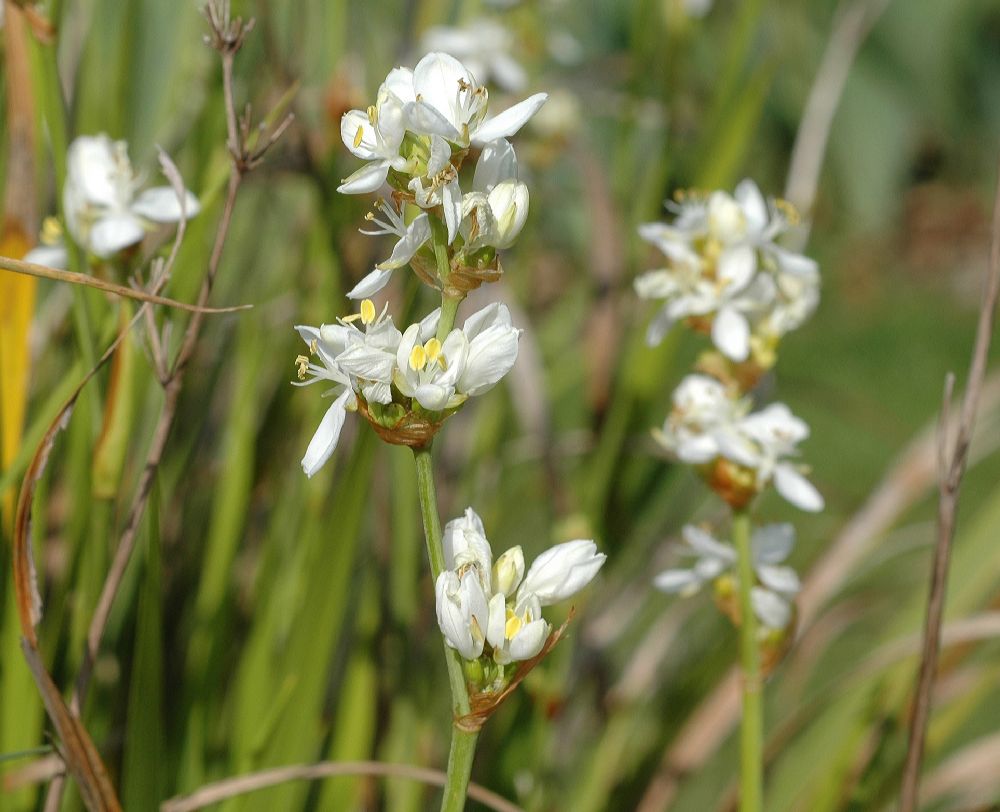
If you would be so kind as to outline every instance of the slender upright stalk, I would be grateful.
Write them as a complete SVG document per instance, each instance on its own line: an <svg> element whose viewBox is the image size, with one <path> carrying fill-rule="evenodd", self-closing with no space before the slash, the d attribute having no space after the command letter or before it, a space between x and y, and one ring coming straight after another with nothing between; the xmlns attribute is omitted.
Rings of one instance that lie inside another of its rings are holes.
<svg viewBox="0 0 1000 812"><path fill-rule="evenodd" d="M414 450L417 478L418 494L432 576L435 580L445 566L441 529L432 469L431 450L428 446ZM478 733L464 730L453 725L447 773L447 781L442 802L442 812L459 812L463 809L473 761ZM469 713L470 707L461 656L445 643L444 647L452 699L452 710L456 719Z"/></svg>
<svg viewBox="0 0 1000 812"><path fill-rule="evenodd" d="M738 555L738 563L740 614L740 645L743 697L740 753L741 773L741 812L760 812L763 808L763 761L762 756L763 728L762 683L760 659L757 637L757 623L751 600L751 591L755 583L750 540L750 517L745 509L733 511L733 539Z"/></svg>
<svg viewBox="0 0 1000 812"><path fill-rule="evenodd" d="M418 495L432 577L435 581L445 567L440 520L434 483L431 448L430 444L414 450L417 477ZM453 723L445 788L441 808L442 812L461 812L464 808L478 736L478 732L463 729ZM444 642L446 661L452 698L452 712L455 720L467 715L471 710L462 657ZM439 279L446 284L450 269L447 234L444 222L431 215L432 241ZM442 342L454 326L459 305L464 297L443 294L437 337Z"/></svg>

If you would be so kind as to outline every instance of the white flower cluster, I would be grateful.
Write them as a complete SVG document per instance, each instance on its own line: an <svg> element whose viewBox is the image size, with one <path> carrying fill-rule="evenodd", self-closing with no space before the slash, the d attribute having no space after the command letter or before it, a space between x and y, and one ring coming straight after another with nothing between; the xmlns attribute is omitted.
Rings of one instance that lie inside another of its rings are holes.
<svg viewBox="0 0 1000 812"><path fill-rule="evenodd" d="M762 367L773 365L774 349L779 339L805 322L817 306L819 295L819 271L815 261L780 247L775 241L797 221L797 215L788 203L773 199L766 201L753 181L743 180L732 195L720 190L707 195L686 194L679 203L667 202L676 215L672 224L656 223L640 225L640 236L657 247L667 258L667 267L642 274L634 283L640 298L662 300L662 306L648 327L647 340L652 345L659 343L676 322L683 321L710 332L714 345L730 360L741 363L752 356Z"/></svg>
<svg viewBox="0 0 1000 812"><path fill-rule="evenodd" d="M723 488L739 489L748 496L759 492L773 482L777 491L788 501L803 510L814 512L824 509L824 501L821 495L790 459L797 455L797 444L809 436L809 427L782 403L771 404L759 411L751 412L750 398L736 397L719 381L706 375L692 374L684 378L673 394L673 407L660 430L653 433L661 445L680 460L689 464L706 467L710 481ZM729 481L721 484L718 479L720 466ZM730 464L718 466L720 460Z"/></svg>
<svg viewBox="0 0 1000 812"><path fill-rule="evenodd" d="M481 519L472 508L467 508L463 516L447 523L444 534L445 567L435 583L437 619L447 643L467 660L476 660L486 654L499 666L532 659L541 653L552 627L542 616L542 608L570 598L589 584L607 559L591 540L577 540L555 545L540 555L526 572L521 546L510 548L494 561Z"/></svg>
<svg viewBox="0 0 1000 812"><path fill-rule="evenodd" d="M783 564L795 546L795 530L791 524L770 524L756 529L751 538L751 550L755 575L760 584L751 589L751 601L756 615L765 629L784 630L793 618L792 598L800 591L800 581L794 569ZM738 559L736 550L730 544L718 541L704 529L687 524L682 530L682 536L696 560L690 568L669 569L657 575L653 582L657 588L668 593L676 593L686 596L696 593L707 583L721 584L731 580ZM731 591L727 582L723 591Z"/></svg>
<svg viewBox="0 0 1000 812"><path fill-rule="evenodd" d="M454 328L442 342L436 338L440 309L400 333L385 309L379 315L371 299L363 300L359 314L318 327L296 326L311 355L298 357L300 386L326 381L333 385L325 394L336 396L311 441L301 464L310 478L334 453L348 411L357 411L359 394L369 409L396 403L409 409L416 405L430 413L456 409L470 397L487 392L511 369L517 357L519 330L512 325L508 307L494 302L469 317L462 328ZM310 356L318 357L319 364L310 360Z"/></svg>
<svg viewBox="0 0 1000 812"><path fill-rule="evenodd" d="M517 158L507 137L514 135L548 98L541 92L493 117L487 115L488 93L467 67L449 54L433 52L421 59L415 69L393 68L379 89L375 103L366 110L351 110L342 117L341 132L347 149L367 162L338 187L345 194L372 193L389 186L389 194L375 200L365 235L391 235L396 239L390 253L347 294L350 299L361 299L360 312L329 325L296 327L310 352L295 359L302 385L328 380L333 386L325 393L334 397L301 463L310 477L332 456L348 411L360 411L386 441L418 447L427 445L442 421L470 397L489 391L512 367L517 357L520 331L512 325L509 309L501 304L491 304L469 317L462 328L452 328L455 309L469 290L500 275L497 251L511 246L524 226L528 211L528 190L518 178ZM380 315L370 297L385 287L394 271L409 264L421 279L440 291L452 307L444 324L440 309L400 332L384 308ZM470 182L463 191L459 174L468 155L479 153Z"/></svg>
<svg viewBox="0 0 1000 812"><path fill-rule="evenodd" d="M548 94L538 93L495 116L487 116L488 91L465 65L446 53L432 52L421 59L414 70L400 67L391 71L379 89L375 103L365 110L351 110L342 117L341 134L346 147L367 163L343 181L338 190L346 194L372 193L388 184L393 189L393 202L379 201L369 218L380 227L368 234L393 234L399 239L389 259L379 265L348 294L352 298L366 298L384 287L394 269L406 265L429 240L432 233L423 213L406 212L406 203L419 210L440 214L446 226L448 241L458 261L473 264L480 249L508 248L525 223L528 206L528 188L518 180L516 159L508 138L514 135L544 103ZM470 191L463 194L458 173L470 150L481 150Z"/></svg>

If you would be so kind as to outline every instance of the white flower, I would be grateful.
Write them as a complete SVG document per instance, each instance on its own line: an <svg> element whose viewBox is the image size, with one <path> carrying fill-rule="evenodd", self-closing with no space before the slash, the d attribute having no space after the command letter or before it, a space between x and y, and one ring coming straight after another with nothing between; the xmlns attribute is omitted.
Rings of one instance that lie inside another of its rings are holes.
<svg viewBox="0 0 1000 812"><path fill-rule="evenodd" d="M483 146L491 141L514 135L545 102L548 94L538 93L493 117L487 118L488 93L485 87L478 84L474 76L460 61L445 53L433 52L423 57L413 71L414 100L406 105L407 127L417 133L428 135L438 135L459 146Z"/></svg>
<svg viewBox="0 0 1000 812"><path fill-rule="evenodd" d="M489 621L489 605L480 580L476 572L470 569L461 575L451 570L443 570L438 577L435 585L437 620L447 643L466 659L475 660L483 653L485 634Z"/></svg>
<svg viewBox="0 0 1000 812"><path fill-rule="evenodd" d="M412 72L406 68L396 68L390 72L379 89L375 104L366 110L351 110L341 118L341 133L344 144L354 155L368 162L343 181L338 191L345 194L356 194L376 191L385 183L390 169L405 171L410 165L410 161L399 153L406 129L404 106L414 101Z"/></svg>
<svg viewBox="0 0 1000 812"><path fill-rule="evenodd" d="M492 81L501 88L510 91L518 91L526 85L526 75L524 69L510 54L514 38L508 29L496 21L480 18L469 22L462 27L436 26L427 29L422 38L422 48L426 51L442 51L452 55L462 62L471 73L484 83Z"/></svg>
<svg viewBox="0 0 1000 812"><path fill-rule="evenodd" d="M492 552L480 518L470 506L461 517L452 520L447 523L443 532L442 541L446 568L456 570L474 565L487 591L491 589Z"/></svg>
<svg viewBox="0 0 1000 812"><path fill-rule="evenodd" d="M541 605L537 596L530 594L520 598L513 606L507 603L506 595L499 593L493 595L489 603L489 617L487 631L487 640L493 648L494 661L501 665L516 661L528 660L534 657L541 651L551 631L551 626L541 617Z"/></svg>
<svg viewBox="0 0 1000 812"><path fill-rule="evenodd" d="M542 618L542 607L574 595L591 581L607 557L598 553L593 541L575 541L557 545L539 556L525 576L523 552L519 546L507 550L492 564L492 553L479 517L472 508L467 508L463 516L447 523L443 538L446 569L439 576L436 583L437 612L439 625L449 644L467 659L476 659L484 653L483 636L490 647L493 660L500 665L532 659L539 654L551 632L551 626Z"/></svg>
<svg viewBox="0 0 1000 812"><path fill-rule="evenodd" d="M69 231L78 243L97 256L107 257L142 240L153 223L175 223L181 219L183 205L185 215L190 218L199 212L199 201L189 192L185 192L185 200L181 201L171 186L154 187L137 194L141 181L135 174L127 154L127 144L123 141L113 142L106 134L95 136L80 136L71 143L67 157L67 175L63 191L66 222Z"/></svg>
<svg viewBox="0 0 1000 812"><path fill-rule="evenodd" d="M794 527L789 524L769 524L754 530L751 540L751 552L755 574L759 584L752 587L751 596L756 614L763 624L769 628L784 629L791 618L791 601L800 589L800 581L794 570L782 564L790 554L795 542ZM718 541L710 534L697 526L687 525L682 528L682 535L696 559L692 567L669 569L656 576L653 584L662 591L688 596L697 592L704 584L713 582L723 574L734 570L738 560L737 552L732 545Z"/></svg>
<svg viewBox="0 0 1000 812"><path fill-rule="evenodd" d="M721 454L717 434L720 428L732 425L746 413L748 406L746 402L732 398L723 384L707 375L687 375L672 394L673 408L667 417L661 430L654 433L654 437L670 452L683 462L696 465L710 462Z"/></svg>
<svg viewBox="0 0 1000 812"><path fill-rule="evenodd" d="M296 360L299 380L295 385L306 386L325 380L334 385L322 395L336 395L335 400L324 416L302 459L303 470L310 478L325 464L336 448L347 412L357 410L356 392L360 390L368 402L387 403L392 401L391 386L396 347L401 337L384 310L379 316L371 300L364 300L359 314L334 324L324 324L319 327L299 326L295 328L309 347L309 355L299 355ZM361 320L365 330L358 329L352 322ZM309 358L316 355L322 364L313 363Z"/></svg>
<svg viewBox="0 0 1000 812"><path fill-rule="evenodd" d="M484 147L476 166L473 181L473 191L463 197L461 234L464 240L464 252L471 253L485 246L501 249L509 248L522 230L527 218L529 198L527 186L519 181L517 162L512 145L506 139L497 139Z"/></svg>
<svg viewBox="0 0 1000 812"><path fill-rule="evenodd" d="M362 229L361 233L372 236L392 234L398 238L389 257L385 260L376 264L375 269L363 278L346 296L351 299L365 299L383 289L388 282L393 270L402 267L410 262L415 254L430 240L431 234L430 222L426 213L419 214L408 225L404 219L403 212L398 210L394 204L380 199L375 202L372 212L366 214L366 219L377 227L371 230Z"/></svg>
<svg viewBox="0 0 1000 812"><path fill-rule="evenodd" d="M797 444L809 436L808 426L800 419L794 416L784 403L775 403L732 424L720 427L715 433L721 455L755 472L758 490L772 481L779 493L788 501L803 510L814 512L824 509L824 500L817 490L787 458L797 455Z"/></svg>
<svg viewBox="0 0 1000 812"><path fill-rule="evenodd" d="M682 0L682 7L684 12L689 16L695 18L701 18L707 15L713 6L713 0Z"/></svg>
<svg viewBox="0 0 1000 812"><path fill-rule="evenodd" d="M598 553L595 543L590 540L576 540L555 545L535 559L518 590L518 602L530 595L536 596L543 607L567 599L581 590L593 579L606 560L606 554Z"/></svg>
<svg viewBox="0 0 1000 812"><path fill-rule="evenodd" d="M469 317L462 329L453 329L442 343L435 336L438 314L434 313L420 324L412 325L404 332L396 353L395 385L404 396L416 399L423 408L433 411L455 408L463 403L468 397L482 394L494 386L512 367L516 360L520 331L512 326L509 310L505 305L495 303L486 307Z"/></svg>

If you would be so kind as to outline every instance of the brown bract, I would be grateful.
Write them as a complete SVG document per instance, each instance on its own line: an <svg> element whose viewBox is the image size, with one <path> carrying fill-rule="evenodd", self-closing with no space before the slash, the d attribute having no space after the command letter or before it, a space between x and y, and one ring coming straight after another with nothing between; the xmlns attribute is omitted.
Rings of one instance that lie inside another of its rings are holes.
<svg viewBox="0 0 1000 812"><path fill-rule="evenodd" d="M575 607L561 626L550 634L541 651L535 657L520 664L510 682L500 691L469 692L470 712L454 719L454 725L460 730L468 732L478 732L488 720L526 677L549 653L563 636L575 613Z"/></svg>
<svg viewBox="0 0 1000 812"><path fill-rule="evenodd" d="M429 446L433 438L450 414L446 413L437 420L433 420L425 413L418 413L411 410L405 411L397 420L387 421L384 416L380 419L372 413L370 406L362 397L358 395L358 411L369 423L381 439L387 443L415 448L423 448Z"/></svg>
<svg viewBox="0 0 1000 812"><path fill-rule="evenodd" d="M757 493L756 480L754 472L732 461L719 457L709 465L704 473L707 485L735 510L745 508Z"/></svg>

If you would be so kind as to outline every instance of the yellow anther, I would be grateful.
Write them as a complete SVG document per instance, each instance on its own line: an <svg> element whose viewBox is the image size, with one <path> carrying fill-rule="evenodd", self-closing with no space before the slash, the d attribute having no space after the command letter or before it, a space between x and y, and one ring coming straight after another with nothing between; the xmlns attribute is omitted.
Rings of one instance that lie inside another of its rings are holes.
<svg viewBox="0 0 1000 812"><path fill-rule="evenodd" d="M359 126L357 130L356 134L354 138L353 145L356 149L361 144L363 137L363 127Z"/></svg>
<svg viewBox="0 0 1000 812"><path fill-rule="evenodd" d="M304 380L309 367L309 357L302 355L298 355L295 360L295 364L297 368L297 375L300 380Z"/></svg>
<svg viewBox="0 0 1000 812"><path fill-rule="evenodd" d="M42 243L46 245L54 245L61 241L62 233L62 228L60 223L55 217L49 216L44 219L42 226L40 237Z"/></svg>
<svg viewBox="0 0 1000 812"><path fill-rule="evenodd" d="M511 640L520 630L523 624L521 618L516 615L512 610L508 609L504 632L506 639Z"/></svg>
<svg viewBox="0 0 1000 812"><path fill-rule="evenodd" d="M420 371L424 369L427 363L427 354L423 346L417 345L412 348L409 359L409 364L412 369L416 371Z"/></svg>
<svg viewBox="0 0 1000 812"><path fill-rule="evenodd" d="M439 361L442 351L442 344L435 336L425 343L424 348L427 358L431 362Z"/></svg>
<svg viewBox="0 0 1000 812"><path fill-rule="evenodd" d="M367 112L368 118L372 126L376 126L378 115L377 107L373 105L367 108Z"/></svg>
<svg viewBox="0 0 1000 812"><path fill-rule="evenodd" d="M314 338L310 341L309 348L312 355L318 354L318 340Z"/></svg>
<svg viewBox="0 0 1000 812"><path fill-rule="evenodd" d="M458 84L461 91L465 91L469 90L472 86L468 81L463 78L458 78Z"/></svg>
<svg viewBox="0 0 1000 812"><path fill-rule="evenodd" d="M369 212L364 215L364 219L368 221L372 221L376 218L373 212Z"/></svg>
<svg viewBox="0 0 1000 812"><path fill-rule="evenodd" d="M361 304L360 313L362 323L367 326L368 325L375 321L377 313L374 303L369 299L364 299Z"/></svg>
<svg viewBox="0 0 1000 812"><path fill-rule="evenodd" d="M774 200L775 208L783 215L790 226L796 226L800 223L801 218L797 208L791 203L784 199L778 198Z"/></svg>

